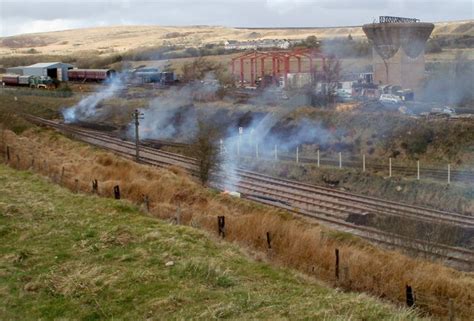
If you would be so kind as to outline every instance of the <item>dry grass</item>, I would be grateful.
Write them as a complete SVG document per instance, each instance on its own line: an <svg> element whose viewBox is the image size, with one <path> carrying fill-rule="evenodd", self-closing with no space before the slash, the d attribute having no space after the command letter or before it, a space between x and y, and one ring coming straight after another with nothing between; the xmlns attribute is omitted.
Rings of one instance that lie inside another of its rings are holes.
<svg viewBox="0 0 474 321"><path fill-rule="evenodd" d="M82 194L75 194L30 172L15 170L0 164L0 259L0 320L150 320L207 320L219 318L234 320L344 320L387 321L404 320L421 321L416 310L395 307L363 294L341 292L293 270L275 267L266 262L256 262L236 245L217 240L207 233L185 226L173 225L146 215L126 200L119 201Z"/></svg>
<svg viewBox="0 0 474 321"><path fill-rule="evenodd" d="M321 38L347 37L350 33L354 38L365 37L361 26L349 27L336 27L305 29L239 29L224 27L203 26L177 27L145 26L114 26L108 27L88 28L17 36L4 38L0 38L0 54L5 56L12 55L27 55L24 50L36 47L43 53L59 55L83 54L87 52L99 52L104 55L122 53L129 50L141 47L150 47L162 45L164 41L171 44L192 47L207 43L219 43L225 40L237 40L241 41L254 39L253 35L257 32L259 39L301 39L311 35ZM460 27L466 26L470 21L457 21L435 23L434 35L459 34L468 34L472 30L468 28L462 32ZM174 34L178 36L170 38L169 34Z"/></svg>
<svg viewBox="0 0 474 321"><path fill-rule="evenodd" d="M440 265L407 257L397 252L382 250L350 236L329 230L314 223L292 218L288 213L242 200L233 199L201 188L182 172L143 166L70 140L49 132L31 131L19 136L5 130L0 138L1 150L5 151L5 145L10 146L12 165L21 168L30 168L34 157L34 169L73 190L78 189L85 192L91 192L91 181L96 178L99 182L99 195L111 197L113 185L120 185L123 197L142 204L142 195L148 195L151 201L151 215L165 219L174 219L179 211L181 222L216 233L216 215L226 215L226 239L263 253L267 252L267 257L277 263L294 268L327 281L334 282L334 248L340 249L342 270L349 273L337 285L347 289L367 292L397 302L403 303L405 284L411 285L420 299L418 303L424 310L437 315L447 315L447 298L454 299L457 316L467 320L474 312L472 305L474 282L473 274L460 272ZM267 251L265 232L272 234L272 251ZM65 174L61 180L61 171L64 166Z"/></svg>

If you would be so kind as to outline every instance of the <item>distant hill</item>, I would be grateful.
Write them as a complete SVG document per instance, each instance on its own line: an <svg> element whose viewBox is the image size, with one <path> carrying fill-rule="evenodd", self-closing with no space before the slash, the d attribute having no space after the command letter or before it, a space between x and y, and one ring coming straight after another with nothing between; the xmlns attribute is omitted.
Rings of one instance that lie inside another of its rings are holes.
<svg viewBox="0 0 474 321"><path fill-rule="evenodd" d="M170 27L156 26L116 26L114 27L104 27L68 30L55 32L28 34L0 38L0 55L28 55L41 53L57 55L86 53L93 51L104 55L122 52L139 47L154 47L168 44L175 45L183 45L189 47L197 46L209 43L217 43L227 40L274 39L301 39L313 34L319 38L346 37L350 34L355 38L365 37L360 26L351 26L320 28L284 28L280 29L266 28L261 29L255 28L235 28L211 26ZM467 21L445 22L435 23L434 35L467 35L474 36L474 20Z"/></svg>

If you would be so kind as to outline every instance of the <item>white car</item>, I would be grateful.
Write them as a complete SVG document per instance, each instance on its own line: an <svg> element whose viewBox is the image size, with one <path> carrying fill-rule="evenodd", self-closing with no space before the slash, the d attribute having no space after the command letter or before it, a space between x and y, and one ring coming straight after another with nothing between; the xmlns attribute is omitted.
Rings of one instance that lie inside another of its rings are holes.
<svg viewBox="0 0 474 321"><path fill-rule="evenodd" d="M437 114L441 115L452 116L456 115L454 108L447 106L445 106L441 108L432 108L431 113L432 114Z"/></svg>
<svg viewBox="0 0 474 321"><path fill-rule="evenodd" d="M397 96L390 94L382 94L379 99L380 102L384 104L390 104L397 105L402 103L402 100Z"/></svg>

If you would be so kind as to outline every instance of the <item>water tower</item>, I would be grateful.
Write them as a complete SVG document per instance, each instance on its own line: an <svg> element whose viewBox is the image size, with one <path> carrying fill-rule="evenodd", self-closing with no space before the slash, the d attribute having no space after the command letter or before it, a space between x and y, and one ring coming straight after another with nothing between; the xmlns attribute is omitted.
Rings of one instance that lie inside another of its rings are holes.
<svg viewBox="0 0 474 321"><path fill-rule="evenodd" d="M430 23L422 23L418 19L395 17L381 16L378 23L367 24L363 26L363 30L368 38L373 43L373 61L374 83L379 84L385 84L398 85L406 89L413 89L415 92L421 89L424 76L425 68L424 52L425 44L434 28L434 24Z"/></svg>

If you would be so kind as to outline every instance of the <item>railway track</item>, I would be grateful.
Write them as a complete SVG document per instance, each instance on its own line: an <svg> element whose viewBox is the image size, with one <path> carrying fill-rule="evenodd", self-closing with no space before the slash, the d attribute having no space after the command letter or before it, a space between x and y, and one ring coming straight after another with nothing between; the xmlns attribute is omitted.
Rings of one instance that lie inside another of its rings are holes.
<svg viewBox="0 0 474 321"><path fill-rule="evenodd" d="M238 169L228 175L238 178L235 188L247 198L266 204L283 208L292 212L319 220L334 228L355 234L371 241L382 243L400 248L408 248L412 250L441 258L465 269L472 270L474 261L474 251L467 249L440 244L436 244L421 240L415 240L367 226L356 225L345 221L348 215L353 214L365 215L370 214L385 216L396 216L429 222L434 222L456 226L474 231L474 217L394 202L297 182L273 177L253 172L243 169ZM135 145L131 142L122 140L109 134L78 128L31 116L24 116L31 121L38 124L54 128L87 143L101 147L128 158L134 158ZM141 162L156 166L162 166L176 165L184 168L192 173L197 171L195 160L189 157L159 150L145 146L141 146ZM219 174L215 174L214 178L219 182ZM216 187L223 187L219 183L215 183Z"/></svg>
<svg viewBox="0 0 474 321"><path fill-rule="evenodd" d="M447 182L448 178L447 168L443 169L430 167L426 168L420 168L420 176L422 180L427 178L443 182ZM474 171L455 169L451 169L450 174L450 182L469 183L474 182ZM413 179L417 179L417 169L415 164L413 167L396 165L392 165L392 177L400 177ZM146 139L141 142L146 146L160 148L163 146L168 146L178 148L187 148L190 144L168 140ZM369 161L366 164L366 170L374 172L384 173L389 174L388 164L385 165L375 164ZM362 169L363 166L362 161L354 157L343 161L344 168ZM327 158L320 158L319 162L321 166L330 166L336 168L340 166L338 160ZM318 162L316 158L299 156L298 161L300 165L316 165ZM285 153L279 153L278 160L296 163L296 156ZM269 152L267 158L260 156L260 160L274 161L274 157ZM241 155L242 158L252 159L255 157L251 152L246 155Z"/></svg>

